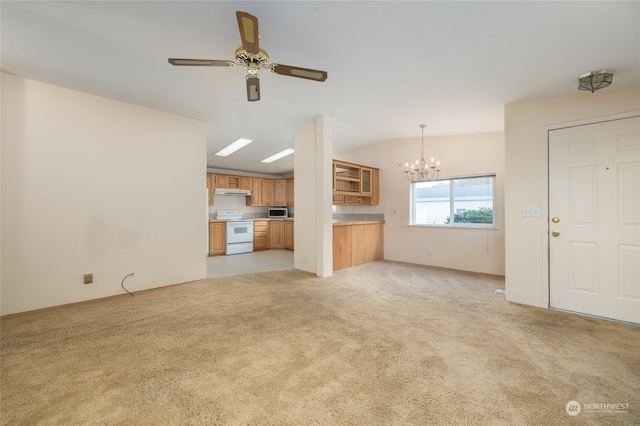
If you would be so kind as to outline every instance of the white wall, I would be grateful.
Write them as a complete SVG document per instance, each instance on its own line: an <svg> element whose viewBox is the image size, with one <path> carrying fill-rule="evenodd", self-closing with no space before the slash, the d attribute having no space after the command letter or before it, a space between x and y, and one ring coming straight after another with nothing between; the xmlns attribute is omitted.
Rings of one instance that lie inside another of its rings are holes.
<svg viewBox="0 0 640 426"><path fill-rule="evenodd" d="M548 308L548 216L547 201L548 197L547 178L548 171L547 132L550 128L559 127L566 123L591 122L599 121L599 117L607 117L640 110L640 88L626 90L615 90L607 89L593 93L586 92L570 97L510 104L505 107L505 152L506 166L505 205L507 233L505 237L506 255L506 298L513 302ZM539 206L542 213L539 217L522 217L522 207Z"/></svg>
<svg viewBox="0 0 640 426"><path fill-rule="evenodd" d="M410 214L410 184L403 172L405 163L419 159L421 148L421 138L388 141L341 156L341 160L380 168L380 206L337 207L340 213L383 213L385 218L384 233L384 259L499 275L504 275L504 199L503 195L504 179L504 137L502 133L491 133L440 137L425 137L425 157L433 156L442 162L442 177L492 172L496 172L496 190L497 206L495 214L498 229L477 229L409 226ZM427 249L432 249L433 256L429 256ZM415 132L419 134L418 126Z"/></svg>
<svg viewBox="0 0 640 426"><path fill-rule="evenodd" d="M124 284L131 292L204 278L206 274L205 242L206 238L206 195L204 174L206 169L206 126L196 121L9 75L2 75L2 171L1 314L7 314L120 294L125 295L120 283L128 273L135 273ZM83 274L94 273L94 284L83 285Z"/></svg>
<svg viewBox="0 0 640 426"><path fill-rule="evenodd" d="M295 156L294 160L295 180L294 193L296 209L296 214L294 224L294 268L314 273L320 277L332 276L332 214L331 210L332 136L332 118L327 116L318 116L313 123L297 131L294 135Z"/></svg>

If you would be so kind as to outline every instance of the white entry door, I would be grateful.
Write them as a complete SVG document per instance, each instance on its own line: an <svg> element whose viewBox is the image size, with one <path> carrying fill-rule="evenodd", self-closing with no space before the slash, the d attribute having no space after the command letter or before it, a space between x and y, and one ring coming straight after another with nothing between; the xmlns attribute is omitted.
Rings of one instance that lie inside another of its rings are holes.
<svg viewBox="0 0 640 426"><path fill-rule="evenodd" d="M549 250L550 307L640 324L640 116L549 131Z"/></svg>

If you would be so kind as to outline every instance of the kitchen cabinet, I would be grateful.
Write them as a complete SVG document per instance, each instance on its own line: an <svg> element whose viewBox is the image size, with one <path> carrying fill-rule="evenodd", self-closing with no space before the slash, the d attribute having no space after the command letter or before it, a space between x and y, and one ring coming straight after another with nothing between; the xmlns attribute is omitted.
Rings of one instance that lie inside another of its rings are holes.
<svg viewBox="0 0 640 426"><path fill-rule="evenodd" d="M273 181L273 206L285 206L287 201L286 194L286 190L287 188L285 179L277 179Z"/></svg>
<svg viewBox="0 0 640 426"><path fill-rule="evenodd" d="M270 245L269 240L269 232L270 224L268 220L254 220L254 251L257 251L269 249Z"/></svg>
<svg viewBox="0 0 640 426"><path fill-rule="evenodd" d="M284 219L269 219L269 249L284 249Z"/></svg>
<svg viewBox="0 0 640 426"><path fill-rule="evenodd" d="M252 178L245 176L222 175L216 174L215 177L215 188L234 189L244 189L248 190L252 189Z"/></svg>
<svg viewBox="0 0 640 426"><path fill-rule="evenodd" d="M262 205L265 206L273 206L273 179L261 179Z"/></svg>
<svg viewBox="0 0 640 426"><path fill-rule="evenodd" d="M284 220L284 248L288 250L294 250L294 224L293 220Z"/></svg>
<svg viewBox="0 0 640 426"><path fill-rule="evenodd" d="M366 205L379 204L379 170L375 168L334 160L333 163L333 204L362 205Z"/></svg>
<svg viewBox="0 0 640 426"><path fill-rule="evenodd" d="M286 206L293 206L294 204L294 178L290 178L286 180Z"/></svg>
<svg viewBox="0 0 640 426"><path fill-rule="evenodd" d="M379 205L380 201L379 188L379 170L377 169L373 169L372 172L372 189L370 201L372 205Z"/></svg>
<svg viewBox="0 0 640 426"><path fill-rule="evenodd" d="M206 181L208 196L208 205L214 205L214 198L215 178L215 174L211 173L207 173L207 183Z"/></svg>
<svg viewBox="0 0 640 426"><path fill-rule="evenodd" d="M252 181L252 186L251 190L252 194L251 196L246 198L246 205L251 206L262 206L262 192L261 179L254 178Z"/></svg>
<svg viewBox="0 0 640 426"><path fill-rule="evenodd" d="M340 195L356 195L360 193L360 166L333 160L333 193Z"/></svg>
<svg viewBox="0 0 640 426"><path fill-rule="evenodd" d="M347 268L352 266L352 226L342 226L338 227L334 226L333 229L333 269L334 271Z"/></svg>
<svg viewBox="0 0 640 426"><path fill-rule="evenodd" d="M361 167L360 172L360 194L364 196L371 196L372 190L372 175L373 169L366 167Z"/></svg>
<svg viewBox="0 0 640 426"><path fill-rule="evenodd" d="M334 223L333 228L333 269L334 271L378 260L382 260L384 256L383 222L379 221L373 221L371 222L342 222Z"/></svg>
<svg viewBox="0 0 640 426"><path fill-rule="evenodd" d="M210 221L209 228L209 255L212 256L217 255L221 255L225 254L226 242L226 221Z"/></svg>
<svg viewBox="0 0 640 426"><path fill-rule="evenodd" d="M268 179L252 178L252 185L251 189L252 195L246 199L246 206L273 206L273 197L274 179Z"/></svg>

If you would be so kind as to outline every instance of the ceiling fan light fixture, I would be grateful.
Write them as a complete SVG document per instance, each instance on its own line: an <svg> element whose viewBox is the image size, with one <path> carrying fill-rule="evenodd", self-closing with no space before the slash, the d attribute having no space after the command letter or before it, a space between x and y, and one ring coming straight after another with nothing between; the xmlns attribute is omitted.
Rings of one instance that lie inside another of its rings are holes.
<svg viewBox="0 0 640 426"><path fill-rule="evenodd" d="M579 76L579 90L589 91L594 92L597 90L607 87L612 83L612 78L615 71L611 70L604 69L599 71L593 71L583 74Z"/></svg>
<svg viewBox="0 0 640 426"><path fill-rule="evenodd" d="M260 100L260 96L259 77L257 73L249 73L246 78L247 94L247 100L252 102Z"/></svg>

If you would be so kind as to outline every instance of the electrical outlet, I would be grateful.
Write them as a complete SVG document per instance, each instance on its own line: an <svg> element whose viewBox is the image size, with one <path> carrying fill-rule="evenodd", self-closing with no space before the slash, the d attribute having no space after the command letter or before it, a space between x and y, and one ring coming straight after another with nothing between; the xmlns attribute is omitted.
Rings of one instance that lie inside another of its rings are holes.
<svg viewBox="0 0 640 426"><path fill-rule="evenodd" d="M303 263L306 264L307 262L307 255L305 252L303 255Z"/></svg>
<svg viewBox="0 0 640 426"><path fill-rule="evenodd" d="M93 283L93 274L84 274L84 284L89 284Z"/></svg>
<svg viewBox="0 0 640 426"><path fill-rule="evenodd" d="M433 256L433 251L430 247L428 250L427 248L427 255L429 256Z"/></svg>

